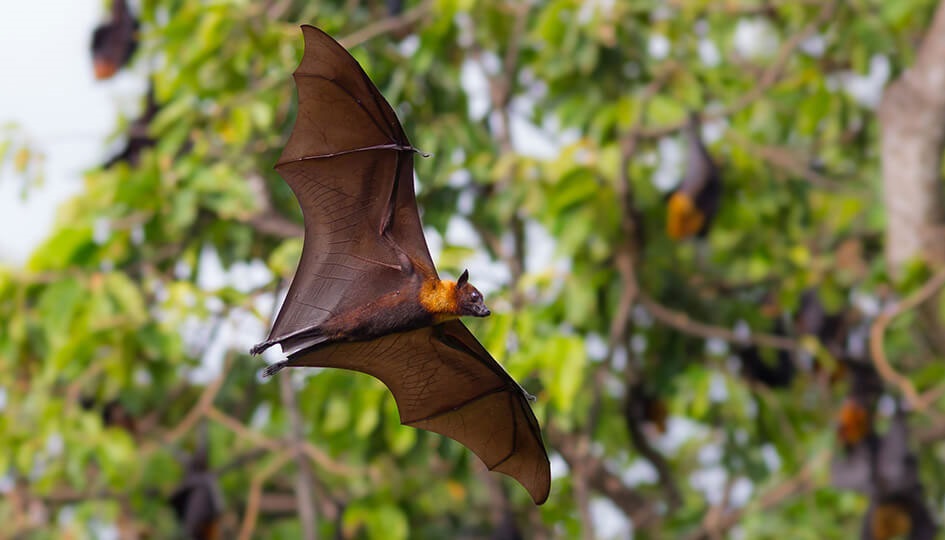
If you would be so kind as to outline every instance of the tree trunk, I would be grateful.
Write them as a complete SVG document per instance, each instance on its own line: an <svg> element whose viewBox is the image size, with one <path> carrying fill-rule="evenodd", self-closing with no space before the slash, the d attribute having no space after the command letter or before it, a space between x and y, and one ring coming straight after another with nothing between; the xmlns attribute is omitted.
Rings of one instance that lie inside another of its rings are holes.
<svg viewBox="0 0 945 540"><path fill-rule="evenodd" d="M919 256L931 263L945 262L945 202L943 198L941 167L945 130L945 27L945 0L938 7L918 51L915 64L887 87L878 110L882 133L881 155L885 205L887 213L886 253L890 274L900 276L903 264L913 257Z"/></svg>

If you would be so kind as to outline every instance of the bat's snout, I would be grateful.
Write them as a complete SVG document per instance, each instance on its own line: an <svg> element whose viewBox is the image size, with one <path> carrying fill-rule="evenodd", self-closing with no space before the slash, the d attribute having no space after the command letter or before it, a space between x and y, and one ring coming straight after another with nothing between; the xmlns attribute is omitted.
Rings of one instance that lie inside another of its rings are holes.
<svg viewBox="0 0 945 540"><path fill-rule="evenodd" d="M483 304L481 303L475 306L475 316L480 317L486 317L491 315L491 311Z"/></svg>

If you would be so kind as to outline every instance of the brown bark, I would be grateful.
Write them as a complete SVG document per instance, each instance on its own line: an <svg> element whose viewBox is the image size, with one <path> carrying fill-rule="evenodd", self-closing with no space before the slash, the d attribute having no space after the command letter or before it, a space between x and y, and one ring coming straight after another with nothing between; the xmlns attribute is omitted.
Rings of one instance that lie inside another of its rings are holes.
<svg viewBox="0 0 945 540"><path fill-rule="evenodd" d="M894 276L901 271L903 264L913 257L920 256L933 263L945 262L945 201L943 195L941 172L942 151L945 144L945 67L945 0L938 7L917 53L915 64L887 87L879 107L882 138L881 150L885 208L887 213L886 253L890 271Z"/></svg>

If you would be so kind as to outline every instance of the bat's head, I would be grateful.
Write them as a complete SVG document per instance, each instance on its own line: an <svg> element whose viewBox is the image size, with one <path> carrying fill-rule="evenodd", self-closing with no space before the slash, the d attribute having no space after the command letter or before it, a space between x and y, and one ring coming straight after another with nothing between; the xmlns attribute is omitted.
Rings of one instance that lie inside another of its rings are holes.
<svg viewBox="0 0 945 540"><path fill-rule="evenodd" d="M483 295L473 286L468 281L468 270L465 270L456 282L455 292L459 315L466 316L486 317L490 315L491 313L484 303Z"/></svg>

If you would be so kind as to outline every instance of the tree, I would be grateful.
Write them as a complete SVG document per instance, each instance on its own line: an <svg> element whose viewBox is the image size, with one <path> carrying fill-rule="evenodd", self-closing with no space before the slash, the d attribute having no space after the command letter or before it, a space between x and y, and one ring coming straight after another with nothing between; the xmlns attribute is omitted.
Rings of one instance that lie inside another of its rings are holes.
<svg viewBox="0 0 945 540"><path fill-rule="evenodd" d="M945 485L934 464L945 429L940 311L941 163L945 110L935 90L945 68L940 51L945 6L930 1L842 2L410 2L394 14L381 1L204 3L148 0L135 7L141 24L135 63L153 66L153 112L134 123L135 152L86 174L86 191L63 207L61 222L24 268L0 268L0 385L4 392L0 463L11 493L0 505L12 535L76 538L113 525L127 538L169 537L185 527L168 500L199 492L224 538L514 538L615 537L631 524L636 538L715 538L738 528L746 538L848 538L884 506L828 478L831 463L847 463L860 443L837 439L837 420L849 395L866 404L869 432L882 436L892 422L894 401L907 408L927 507L940 509ZM369 377L338 371L301 371L278 382L257 379L262 363L245 352L261 336L300 252L300 213L288 187L271 169L294 120L296 103L290 76L301 53L300 23L315 23L348 47L395 107L413 143L433 157L416 160L420 203L441 272L457 275L468 265L495 314L469 324L481 341L538 400L534 405L553 461L552 498L538 509L518 486L489 474L467 450L438 436L399 426L395 404L382 384ZM667 190L682 171L678 145L688 111L696 111L724 184L720 209L706 238L676 243L665 234ZM792 376L775 385L758 374L780 351L788 353ZM877 383L855 391L855 370L866 366Z"/></svg>

